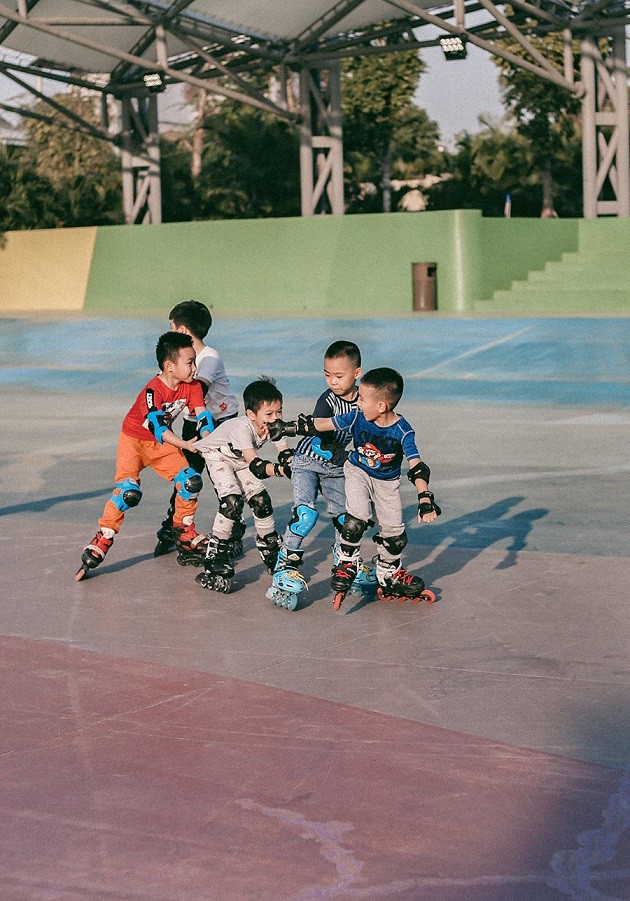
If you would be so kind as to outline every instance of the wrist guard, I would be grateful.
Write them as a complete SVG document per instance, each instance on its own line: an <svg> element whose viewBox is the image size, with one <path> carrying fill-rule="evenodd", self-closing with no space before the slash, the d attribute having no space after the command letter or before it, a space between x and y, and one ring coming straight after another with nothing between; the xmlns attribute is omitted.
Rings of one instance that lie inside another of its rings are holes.
<svg viewBox="0 0 630 901"><path fill-rule="evenodd" d="M296 423L292 421L284 421L280 419L273 422L269 423L268 428L270 439L275 442L279 441L284 437L293 437L297 434Z"/></svg>
<svg viewBox="0 0 630 901"><path fill-rule="evenodd" d="M200 437L203 438L204 436L213 432L215 427L212 415L207 410L197 415L197 429Z"/></svg>
<svg viewBox="0 0 630 901"><path fill-rule="evenodd" d="M148 411L147 417L148 427L151 432L160 444L164 444L163 437L165 432L168 431L168 427L166 423L165 415L163 411L157 409L153 409Z"/></svg>
<svg viewBox="0 0 630 901"><path fill-rule="evenodd" d="M435 502L433 493L429 491L418 493L418 512L421 517L426 514L433 512L435 512L437 516L441 515L441 509Z"/></svg>
<svg viewBox="0 0 630 901"><path fill-rule="evenodd" d="M291 479L291 465L294 455L293 451L287 448L282 451L278 454L278 463L274 467L274 471L276 475L281 475ZM281 470L277 473L276 469Z"/></svg>
<svg viewBox="0 0 630 901"><path fill-rule="evenodd" d="M314 424L314 417L311 415L299 414L296 423L296 431L298 435L309 436L313 436L317 434Z"/></svg>
<svg viewBox="0 0 630 901"><path fill-rule="evenodd" d="M257 456L255 459L251 461L248 468L256 478L260 479L260 480L269 478L267 471L267 465L269 461L267 461Z"/></svg>
<svg viewBox="0 0 630 901"><path fill-rule="evenodd" d="M423 461L419 461L410 468L407 474L407 477L412 484L415 484L416 479L423 479L428 485L430 478L430 469Z"/></svg>

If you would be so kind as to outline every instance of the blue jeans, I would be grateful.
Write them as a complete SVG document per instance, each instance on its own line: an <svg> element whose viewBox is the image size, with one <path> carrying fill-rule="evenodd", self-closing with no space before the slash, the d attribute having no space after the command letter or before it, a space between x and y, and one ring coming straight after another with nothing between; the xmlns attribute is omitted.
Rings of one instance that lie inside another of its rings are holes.
<svg viewBox="0 0 630 901"><path fill-rule="evenodd" d="M346 505L345 494L345 481L343 467L332 465L326 461L320 461L305 455L295 455L292 464L292 482L294 502L295 507L302 504L315 509L318 496L324 496L327 512L334 517L339 516L345 512ZM292 548L300 548L303 539L286 528L284 539L286 546Z"/></svg>

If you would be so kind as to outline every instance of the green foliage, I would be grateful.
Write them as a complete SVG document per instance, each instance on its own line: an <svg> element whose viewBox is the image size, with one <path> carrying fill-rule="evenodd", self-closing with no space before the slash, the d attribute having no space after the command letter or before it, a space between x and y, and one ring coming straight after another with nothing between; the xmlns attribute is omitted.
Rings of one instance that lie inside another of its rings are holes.
<svg viewBox="0 0 630 901"><path fill-rule="evenodd" d="M486 216L500 216L504 214L505 196L510 193L512 205L512 214L516 216L538 216L540 212L539 190L531 173L531 148L529 142L515 129L504 130L498 125L483 123L484 128L476 134L463 133L457 137L456 151L449 159L449 178L429 190L429 210L466 208L481 209Z"/></svg>
<svg viewBox="0 0 630 901"><path fill-rule="evenodd" d="M371 211L378 202L383 209L380 196L362 200L359 190L359 182L371 182L379 186L391 177L402 179L442 170L443 158L438 148L439 134L437 124L428 117L426 112L413 104L413 97L425 66L416 51L405 51L379 56L366 56L347 60L342 64L343 80L342 104L344 127L344 154L347 162L346 177L346 192L349 203L349 211Z"/></svg>
<svg viewBox="0 0 630 901"><path fill-rule="evenodd" d="M110 224L122 221L122 196L119 161L106 141L65 128L59 124L29 119L26 126L28 143L20 173L29 171L52 187L48 215L53 214L58 226L76 226ZM94 126L99 124L94 107L94 100L74 90L64 94L56 95L53 99ZM35 112L50 115L50 107L42 101L37 101L33 108ZM28 177L32 183L32 174Z"/></svg>

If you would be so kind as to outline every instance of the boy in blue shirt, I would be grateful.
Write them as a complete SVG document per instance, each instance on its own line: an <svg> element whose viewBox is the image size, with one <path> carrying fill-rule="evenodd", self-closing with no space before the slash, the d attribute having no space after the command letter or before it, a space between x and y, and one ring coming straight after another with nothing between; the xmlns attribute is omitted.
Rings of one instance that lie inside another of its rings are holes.
<svg viewBox="0 0 630 901"><path fill-rule="evenodd" d="M415 442L415 433L410 424L395 411L404 389L403 377L393 369L383 367L371 370L361 378L356 411L324 418L300 415L295 423L274 423L273 437L296 434L315 436L320 432L350 429L355 447L344 466L346 506L346 514L340 536L340 548L331 581L335 596L334 608L338 609L356 576L360 555L360 542L373 514L379 526L379 534L373 539L380 547L376 560L376 576L381 597L435 600L435 595L425 590L423 580L406 572L400 565L400 554L408 542L403 522L400 490L401 464L404 456L409 462L408 477L418 492L418 518L420 523L431 523L441 512L428 488L430 468L422 461Z"/></svg>

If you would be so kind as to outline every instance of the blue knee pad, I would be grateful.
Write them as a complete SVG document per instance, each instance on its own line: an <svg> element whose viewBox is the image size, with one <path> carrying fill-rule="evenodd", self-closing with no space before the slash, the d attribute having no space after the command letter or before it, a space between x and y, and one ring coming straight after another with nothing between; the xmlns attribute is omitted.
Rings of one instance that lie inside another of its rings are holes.
<svg viewBox="0 0 630 901"><path fill-rule="evenodd" d="M129 509L138 505L142 497L142 493L139 484L128 478L116 484L115 488L110 500L121 512L125 512ZM115 493L116 489L119 489L119 494Z"/></svg>
<svg viewBox="0 0 630 901"><path fill-rule="evenodd" d="M304 504L299 504L293 510L293 515L288 525L289 531L303 539L312 531L319 516L318 512L314 509Z"/></svg>
<svg viewBox="0 0 630 901"><path fill-rule="evenodd" d="M187 501L196 499L203 486L203 482L200 475L191 467L186 467L179 471L173 480L178 494L182 499Z"/></svg>

